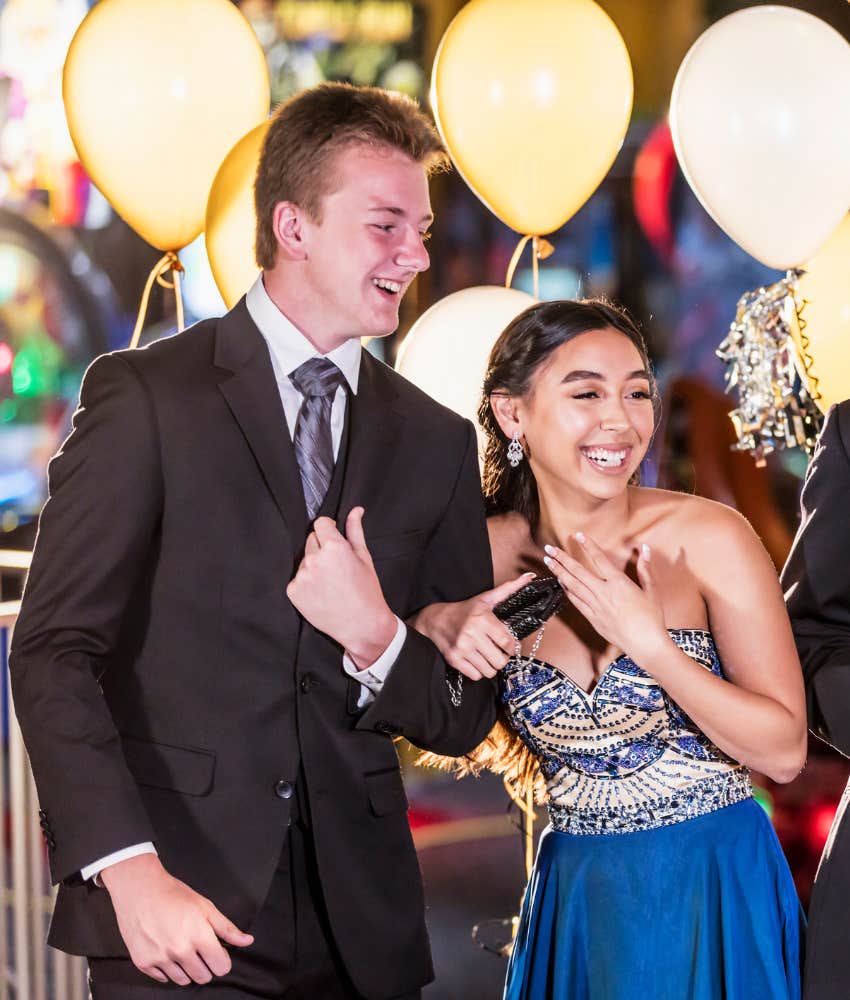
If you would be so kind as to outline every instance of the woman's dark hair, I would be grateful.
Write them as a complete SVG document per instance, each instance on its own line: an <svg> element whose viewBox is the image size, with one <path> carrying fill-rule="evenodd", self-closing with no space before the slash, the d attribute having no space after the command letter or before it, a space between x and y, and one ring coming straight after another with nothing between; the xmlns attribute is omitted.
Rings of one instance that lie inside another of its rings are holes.
<svg viewBox="0 0 850 1000"><path fill-rule="evenodd" d="M584 333L609 328L619 331L635 346L647 371L651 371L644 340L637 326L625 311L601 299L545 301L531 306L514 319L501 334L491 352L478 413L479 422L486 436L483 476L483 488L490 515L516 511L524 516L534 531L539 517L539 503L536 483L527 461L522 461L515 469L510 466L506 453L508 440L500 428L490 403L491 394L523 396L529 392L536 374L558 348ZM651 390L654 404L657 398L655 383L651 380Z"/></svg>
<svg viewBox="0 0 850 1000"><path fill-rule="evenodd" d="M531 391L535 376L559 347L586 332L611 328L624 334L636 348L650 377L650 390L656 411L658 395L643 337L631 317L622 309L601 299L550 301L531 306L514 319L502 332L491 351L478 412L479 422L486 435L483 475L483 486L489 515L516 512L524 515L533 531L539 519L539 502L536 484L527 460L512 468L507 459L508 439L502 431L492 410L490 399L492 393L520 397ZM417 762L456 772L459 776L478 773L485 768L502 775L514 794L523 794L531 788L541 800L546 787L536 759L521 740L502 707L496 724L484 742L463 758L453 759L425 753Z"/></svg>

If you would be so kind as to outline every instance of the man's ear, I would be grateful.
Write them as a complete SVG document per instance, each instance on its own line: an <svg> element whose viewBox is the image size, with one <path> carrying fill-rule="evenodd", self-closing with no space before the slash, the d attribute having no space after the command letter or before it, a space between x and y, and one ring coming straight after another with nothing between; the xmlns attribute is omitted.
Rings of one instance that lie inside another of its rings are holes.
<svg viewBox="0 0 850 1000"><path fill-rule="evenodd" d="M519 432L521 438L523 434L519 412L518 398L502 393L492 393L489 398L490 405L494 415L502 431L508 439L512 438L515 432Z"/></svg>
<svg viewBox="0 0 850 1000"><path fill-rule="evenodd" d="M286 259L295 261L307 259L307 252L305 243L304 220L304 210L290 200L276 203L273 214L273 230L280 251Z"/></svg>

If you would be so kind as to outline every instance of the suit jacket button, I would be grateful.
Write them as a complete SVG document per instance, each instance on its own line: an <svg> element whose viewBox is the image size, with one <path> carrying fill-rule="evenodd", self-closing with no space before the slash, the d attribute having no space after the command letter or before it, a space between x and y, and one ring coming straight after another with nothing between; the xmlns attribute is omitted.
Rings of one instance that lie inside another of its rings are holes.
<svg viewBox="0 0 850 1000"><path fill-rule="evenodd" d="M380 720L375 723L374 729L378 732L390 735L394 735L399 732L398 728L387 721L384 720Z"/></svg>
<svg viewBox="0 0 850 1000"><path fill-rule="evenodd" d="M306 694L312 689L319 686L320 682L312 673L306 673L301 677L300 684L300 688L302 692Z"/></svg>
<svg viewBox="0 0 850 1000"><path fill-rule="evenodd" d="M288 799L292 797L294 790L294 786L291 782L284 779L280 779L275 784L274 789L276 797L283 799Z"/></svg>

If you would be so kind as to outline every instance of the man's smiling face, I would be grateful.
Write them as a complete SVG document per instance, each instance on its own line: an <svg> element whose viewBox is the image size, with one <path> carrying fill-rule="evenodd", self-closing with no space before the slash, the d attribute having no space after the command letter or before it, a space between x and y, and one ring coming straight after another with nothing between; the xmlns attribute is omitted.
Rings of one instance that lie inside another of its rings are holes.
<svg viewBox="0 0 850 1000"><path fill-rule="evenodd" d="M398 326L400 300L416 275L430 264L424 244L432 218L426 168L398 150L353 144L339 151L330 167L334 181L331 192L323 198L319 221L303 219L302 239L306 255L298 297L308 308L311 331L334 341L366 336L381 337L392 333Z"/></svg>

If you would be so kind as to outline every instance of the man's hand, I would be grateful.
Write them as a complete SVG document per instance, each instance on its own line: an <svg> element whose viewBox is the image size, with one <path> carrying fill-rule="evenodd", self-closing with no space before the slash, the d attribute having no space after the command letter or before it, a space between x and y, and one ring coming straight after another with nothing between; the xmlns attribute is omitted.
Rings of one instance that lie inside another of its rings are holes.
<svg viewBox="0 0 850 1000"><path fill-rule="evenodd" d="M171 981L179 985L206 984L215 976L224 976L231 970L231 959L221 942L240 947L251 945L253 937L240 931L209 900L195 892L184 883L168 874L155 854L143 854L103 869L101 880L109 892L121 934L134 965L143 973L162 983Z"/></svg>
<svg viewBox="0 0 850 1000"><path fill-rule="evenodd" d="M387 605L365 541L362 524L363 507L354 507L347 517L345 537L340 533L331 518L321 517L314 522L313 531L307 539L304 557L295 576L287 587L287 595L298 612L317 629L339 642L361 671L374 663L390 644L396 633L397 620Z"/></svg>
<svg viewBox="0 0 850 1000"><path fill-rule="evenodd" d="M494 607L532 579L535 574L526 573L519 577L465 601L430 605L418 613L409 624L434 642L448 664L466 677L474 681L495 676L504 667L516 646L516 640L505 624L492 613Z"/></svg>

